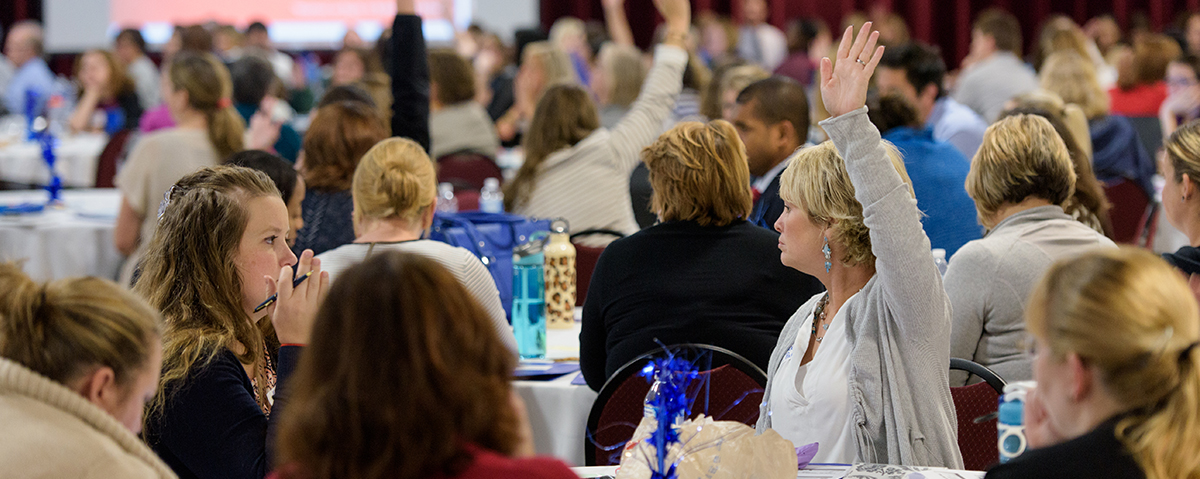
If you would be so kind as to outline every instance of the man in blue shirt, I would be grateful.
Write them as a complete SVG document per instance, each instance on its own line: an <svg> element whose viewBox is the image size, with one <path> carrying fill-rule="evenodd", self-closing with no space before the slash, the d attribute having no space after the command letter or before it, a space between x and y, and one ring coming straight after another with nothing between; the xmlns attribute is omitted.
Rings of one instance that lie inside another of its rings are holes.
<svg viewBox="0 0 1200 479"><path fill-rule="evenodd" d="M968 160L974 156L982 142L983 135L988 125L985 120L968 107L959 103L949 96L942 86L946 70L944 61L933 47L917 43L906 44L886 49L875 73L875 78L881 94L898 94L904 97L916 110L920 122L927 128L931 128L934 139L952 144Z"/></svg>
<svg viewBox="0 0 1200 479"><path fill-rule="evenodd" d="M4 92L4 105L9 112L22 114L26 112L25 104L28 90L36 91L38 98L38 109L43 105L53 85L54 76L43 59L43 29L36 21L22 21L13 26L7 37L3 51L15 68L15 72Z"/></svg>

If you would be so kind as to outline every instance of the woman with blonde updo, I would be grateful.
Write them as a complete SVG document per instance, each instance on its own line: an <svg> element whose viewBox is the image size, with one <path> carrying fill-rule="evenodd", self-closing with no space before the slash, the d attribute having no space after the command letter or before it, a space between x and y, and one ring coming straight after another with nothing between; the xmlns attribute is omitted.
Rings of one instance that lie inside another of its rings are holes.
<svg viewBox="0 0 1200 479"><path fill-rule="evenodd" d="M1095 251L1052 265L1032 294L1026 315L1033 353L1033 374L1038 383L1025 402L1026 435L1031 451L989 471L987 478L1025 478L1034 477L1079 478L1200 479L1200 377L1200 320L1197 305L1183 279L1164 262L1144 250L1127 248Z"/></svg>
<svg viewBox="0 0 1200 479"><path fill-rule="evenodd" d="M0 460L6 477L84 477L175 478L169 468L136 436L141 431L143 407L155 393L162 357L157 313L141 300L107 280L88 277L66 279L46 284L35 283L14 264L0 264L0 425Z"/></svg>
<svg viewBox="0 0 1200 479"><path fill-rule="evenodd" d="M390 138L378 143L363 156L353 176L352 186L354 242L319 254L324 269L334 278L346 269L372 255L387 251L402 251L416 253L433 259L449 270L488 314L505 344L515 352L515 339L509 326L494 281L484 265L466 249L422 238L424 232L432 225L436 201L436 175L433 164L420 145L411 140L400 138Z"/></svg>

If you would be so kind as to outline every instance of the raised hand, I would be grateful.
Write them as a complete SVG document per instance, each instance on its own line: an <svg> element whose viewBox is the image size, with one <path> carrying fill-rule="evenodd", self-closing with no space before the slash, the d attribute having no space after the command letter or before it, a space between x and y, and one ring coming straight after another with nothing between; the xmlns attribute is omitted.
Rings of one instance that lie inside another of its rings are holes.
<svg viewBox="0 0 1200 479"><path fill-rule="evenodd" d="M654 0L654 4L658 11L663 17L668 28L668 34L678 32L686 35L690 27L691 17L691 8L689 0Z"/></svg>
<svg viewBox="0 0 1200 479"><path fill-rule="evenodd" d="M822 59L820 65L820 85L823 102L828 112L834 117L853 111L865 105L866 95L871 77L882 56L884 49L883 45L876 47L879 32L871 30L872 22L865 22L856 38L852 36L852 27L847 27L836 54L836 64L827 57Z"/></svg>

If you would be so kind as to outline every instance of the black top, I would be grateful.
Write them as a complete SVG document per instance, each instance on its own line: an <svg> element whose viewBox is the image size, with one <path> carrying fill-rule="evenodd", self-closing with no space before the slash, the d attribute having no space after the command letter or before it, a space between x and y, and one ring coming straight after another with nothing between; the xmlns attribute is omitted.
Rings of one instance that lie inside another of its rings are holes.
<svg viewBox="0 0 1200 479"><path fill-rule="evenodd" d="M393 99L391 125L392 135L411 139L419 144L428 152L430 147L429 118L429 104L430 100L429 71L425 42L422 32L422 19L415 15L397 15L393 22L391 67L391 91Z"/></svg>
<svg viewBox="0 0 1200 479"><path fill-rule="evenodd" d="M985 479L1030 478L1066 479L1075 478L1144 479L1145 475L1137 463L1115 436L1115 427L1119 417L1105 422L1087 434L1060 444L1043 448L1030 450L1007 463L994 467L987 472Z"/></svg>
<svg viewBox="0 0 1200 479"><path fill-rule="evenodd" d="M149 422L145 434L149 445L181 479L200 478L232 478L263 479L273 466L268 445L274 445L275 430L283 413L286 400L285 388L303 348L295 346L284 346L279 349L276 390L269 420L255 401L253 388L244 368L232 352L224 349L208 364L193 369L179 388L172 392L161 417Z"/></svg>
<svg viewBox="0 0 1200 479"><path fill-rule="evenodd" d="M750 220L755 224L773 231L775 222L782 213L784 208L784 204L782 199L779 194L782 171L774 178L765 191L761 192L760 197L755 201L751 215Z"/></svg>
<svg viewBox="0 0 1200 479"><path fill-rule="evenodd" d="M137 94L133 91L129 91L118 95L116 99L116 106L121 109L124 119L124 124L117 130L134 130L138 128L139 122L141 117L144 112Z"/></svg>
<svg viewBox="0 0 1200 479"><path fill-rule="evenodd" d="M659 347L655 339L666 345L682 343L702 343L726 348L745 357L765 371L779 335L787 320L803 303L823 289L819 281L781 264L777 234L741 220L726 227L705 226L683 221L661 223L609 244L596 264L583 311L580 351L581 370L589 386L596 391L623 364Z"/></svg>
<svg viewBox="0 0 1200 479"><path fill-rule="evenodd" d="M306 249L311 249L317 255L354 241L355 237L352 218L353 202L351 190L323 191L308 188L301 204L304 227L297 231L296 241L292 248L297 257Z"/></svg>
<svg viewBox="0 0 1200 479"><path fill-rule="evenodd" d="M1200 249L1189 246L1185 246L1173 253L1166 253L1162 254L1164 259L1173 266L1189 276L1193 274L1200 274Z"/></svg>

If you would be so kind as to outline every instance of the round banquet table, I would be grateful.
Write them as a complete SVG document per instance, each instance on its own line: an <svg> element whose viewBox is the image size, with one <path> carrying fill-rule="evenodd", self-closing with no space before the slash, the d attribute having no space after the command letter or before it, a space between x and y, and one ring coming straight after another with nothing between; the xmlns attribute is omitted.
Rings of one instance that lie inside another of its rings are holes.
<svg viewBox="0 0 1200 479"><path fill-rule="evenodd" d="M77 134L60 138L55 151L56 160L55 166L65 187L91 187L95 185L98 160L108 140L105 134ZM0 146L0 181L31 185L47 185L50 178L49 170L44 162L40 145L36 142L22 141Z"/></svg>
<svg viewBox="0 0 1200 479"><path fill-rule="evenodd" d="M64 190L62 194L63 206L58 208L50 208L38 213L15 215L0 215L0 261L24 261L23 270L36 280L43 281L86 275L114 279L124 258L113 244L113 231L120 202L120 193L115 189L84 189L80 190ZM25 190L21 191L0 191L0 205L10 206L27 202L44 203L49 195L43 190Z"/></svg>
<svg viewBox="0 0 1200 479"><path fill-rule="evenodd" d="M520 394L525 403L533 434L536 452L541 455L553 456L569 464L580 465L584 463L584 433L589 412L597 394L585 385L571 384L580 373L576 371L548 381L518 380L513 382L514 390ZM578 359L580 323L577 321L572 329L547 329L547 359Z"/></svg>

